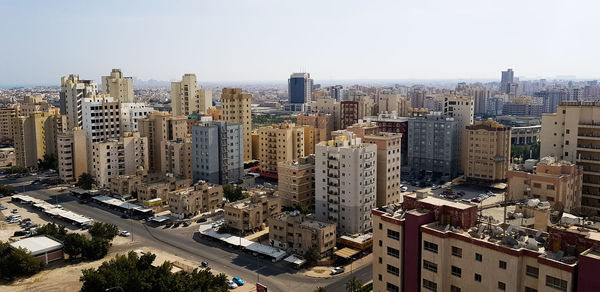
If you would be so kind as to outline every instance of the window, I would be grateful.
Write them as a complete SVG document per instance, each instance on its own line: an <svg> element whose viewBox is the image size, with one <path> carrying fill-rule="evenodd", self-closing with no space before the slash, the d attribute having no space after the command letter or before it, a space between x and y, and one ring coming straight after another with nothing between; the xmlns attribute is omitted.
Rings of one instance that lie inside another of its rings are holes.
<svg viewBox="0 0 600 292"><path fill-rule="evenodd" d="M534 183L533 186L535 188L541 188L541 184L539 183Z"/></svg>
<svg viewBox="0 0 600 292"><path fill-rule="evenodd" d="M389 238L396 240L399 240L399 232L392 230L388 229L387 232L388 239Z"/></svg>
<svg viewBox="0 0 600 292"><path fill-rule="evenodd" d="M434 282L430 281L426 279L423 279L423 288L424 288L431 291L437 291L437 284Z"/></svg>
<svg viewBox="0 0 600 292"><path fill-rule="evenodd" d="M382 230L382 223L379 223L379 230Z"/></svg>
<svg viewBox="0 0 600 292"><path fill-rule="evenodd" d="M437 253L438 251L438 246L437 244L426 241L424 241L424 249L434 253Z"/></svg>
<svg viewBox="0 0 600 292"><path fill-rule="evenodd" d="M525 287L525 292L538 292L538 290L533 288L527 287Z"/></svg>
<svg viewBox="0 0 600 292"><path fill-rule="evenodd" d="M454 246L452 246L452 255L456 256L457 257L462 258L462 249Z"/></svg>
<svg viewBox="0 0 600 292"><path fill-rule="evenodd" d="M498 289L504 291L506 290L506 286L505 283L499 281L498 284Z"/></svg>
<svg viewBox="0 0 600 292"><path fill-rule="evenodd" d="M479 274L475 273L474 276L474 280L478 282L481 282L482 280L482 276Z"/></svg>
<svg viewBox="0 0 600 292"><path fill-rule="evenodd" d="M546 286L556 289L560 291L567 291L567 281L547 275L546 278Z"/></svg>
<svg viewBox="0 0 600 292"><path fill-rule="evenodd" d="M382 281L382 275L380 274L378 274L378 280L381 281Z"/></svg>
<svg viewBox="0 0 600 292"><path fill-rule="evenodd" d="M387 267L387 272L395 276L399 276L399 268L396 267L388 264Z"/></svg>
<svg viewBox="0 0 600 292"><path fill-rule="evenodd" d="M452 275L456 276L460 278L461 276L462 271L461 268L455 266L451 266L451 271Z"/></svg>
<svg viewBox="0 0 600 292"><path fill-rule="evenodd" d="M423 260L423 268L427 270L431 271L435 273L437 273L437 264L436 264L432 262L426 261L428 260Z"/></svg>
<svg viewBox="0 0 600 292"><path fill-rule="evenodd" d="M386 285L386 288L387 292L399 292L399 287L395 285L388 282Z"/></svg>
<svg viewBox="0 0 600 292"><path fill-rule="evenodd" d="M378 263L381 264L382 263L382 259L380 256L378 259Z"/></svg>
<svg viewBox="0 0 600 292"><path fill-rule="evenodd" d="M399 258L399 251L398 249L390 248L392 247L387 247L387 255L397 258Z"/></svg>
<svg viewBox="0 0 600 292"><path fill-rule="evenodd" d="M482 262L482 254L476 253L475 256L476 261Z"/></svg>
<svg viewBox="0 0 600 292"><path fill-rule="evenodd" d="M554 185L547 185L547 190L554 190L555 189Z"/></svg>
<svg viewBox="0 0 600 292"><path fill-rule="evenodd" d="M539 269L536 267L531 266L527 265L526 268L526 275L530 276L537 279L539 274Z"/></svg>
<svg viewBox="0 0 600 292"><path fill-rule="evenodd" d="M504 269L508 268L507 267L507 263L504 261L500 260L499 263L499 268Z"/></svg>
<svg viewBox="0 0 600 292"><path fill-rule="evenodd" d="M461 292L461 288L457 287L453 285L451 285L451 290L449 291L454 292Z"/></svg>

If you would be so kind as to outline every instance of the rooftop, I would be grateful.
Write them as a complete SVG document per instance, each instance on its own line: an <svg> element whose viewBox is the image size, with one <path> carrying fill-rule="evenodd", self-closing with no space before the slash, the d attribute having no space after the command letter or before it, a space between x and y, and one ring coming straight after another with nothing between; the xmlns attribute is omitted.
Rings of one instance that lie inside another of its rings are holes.
<svg viewBox="0 0 600 292"><path fill-rule="evenodd" d="M23 248L31 252L31 254L35 256L48 252L54 251L62 248L63 244L56 240L44 235L40 236L36 236L27 238L11 243L12 248Z"/></svg>
<svg viewBox="0 0 600 292"><path fill-rule="evenodd" d="M432 205L439 206L446 206L453 207L453 208L465 210L473 207L473 205L471 204L467 204L457 201L443 199L431 196L427 196L423 198L419 198L416 192L403 195L406 197L411 197L419 200L419 202L427 203Z"/></svg>

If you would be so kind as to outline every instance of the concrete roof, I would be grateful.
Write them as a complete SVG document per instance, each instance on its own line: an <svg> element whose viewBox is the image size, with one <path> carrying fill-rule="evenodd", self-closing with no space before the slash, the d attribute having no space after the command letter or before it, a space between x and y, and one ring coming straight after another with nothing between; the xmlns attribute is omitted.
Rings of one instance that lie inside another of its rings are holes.
<svg viewBox="0 0 600 292"><path fill-rule="evenodd" d="M62 243L49 237L42 235L43 236L38 236L26 238L15 242L11 243L11 246L15 248L23 248L31 252L35 256L60 249L64 246Z"/></svg>

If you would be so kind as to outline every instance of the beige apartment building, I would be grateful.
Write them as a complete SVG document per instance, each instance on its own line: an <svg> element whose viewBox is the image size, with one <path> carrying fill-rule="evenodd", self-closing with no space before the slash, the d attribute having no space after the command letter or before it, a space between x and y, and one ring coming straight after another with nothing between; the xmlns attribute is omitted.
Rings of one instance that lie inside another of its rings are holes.
<svg viewBox="0 0 600 292"><path fill-rule="evenodd" d="M407 117L409 114L409 110L411 107L411 102L403 96L399 94L389 94L383 93L378 96L377 100L378 110L378 114L385 113L389 113L396 112L398 116L403 117Z"/></svg>
<svg viewBox="0 0 600 292"><path fill-rule="evenodd" d="M35 113L27 117L21 116L13 118L13 134L16 162L17 166L28 167L36 167L39 159L43 159L45 154L57 154L57 145L56 143L58 134L64 132L67 125L66 116L62 115L58 115L56 111L51 112Z"/></svg>
<svg viewBox="0 0 600 292"><path fill-rule="evenodd" d="M251 133L252 151L252 160L259 160L260 158L260 136L257 130L255 130Z"/></svg>
<svg viewBox="0 0 600 292"><path fill-rule="evenodd" d="M168 202L171 215L180 219L192 217L201 213L213 211L220 207L223 202L223 186L210 184L203 181L199 181L191 187L190 187L173 191L168 194Z"/></svg>
<svg viewBox="0 0 600 292"><path fill-rule="evenodd" d="M106 94L111 96L121 103L134 103L133 78L131 77L124 77L120 69L112 69L110 76L102 76L102 93Z"/></svg>
<svg viewBox="0 0 600 292"><path fill-rule="evenodd" d="M559 202L564 206L566 212L578 211L581 205L583 169L581 167L566 161L557 161L555 157L544 157L537 165L534 173L513 170L509 170L507 174L508 180L508 190L507 194L509 200L531 199L535 198L552 203Z"/></svg>
<svg viewBox="0 0 600 292"><path fill-rule="evenodd" d="M303 254L310 248L316 248L320 255L323 256L332 251L336 244L336 225L329 223L318 221L302 214L298 211L284 212L273 216L268 219L269 233L269 242L272 246L297 253Z"/></svg>
<svg viewBox="0 0 600 292"><path fill-rule="evenodd" d="M120 175L135 174L139 172L147 172L148 168L148 139L145 137L140 137L139 133L125 133L120 139L108 139L108 141L91 143L89 153L91 157L91 162L90 172L96 179L97 186L108 188L112 179Z"/></svg>
<svg viewBox="0 0 600 292"><path fill-rule="evenodd" d="M511 140L511 128L502 125L494 121L491 118L484 122L476 122L475 124L466 127L467 138L462 145L467 148L467 163L465 169L465 178L470 181L476 181L486 183L506 182L508 168L510 164Z"/></svg>
<svg viewBox="0 0 600 292"><path fill-rule="evenodd" d="M223 208L224 210L224 217L226 225L242 233L250 232L254 230L261 229L264 225L268 224L268 218L274 215L281 213L281 201L279 197L275 196L271 196L264 194L258 194L246 199L226 204Z"/></svg>
<svg viewBox="0 0 600 292"><path fill-rule="evenodd" d="M191 150L192 146L191 137L185 137L187 138L170 141L161 141L163 151L160 152L162 165L161 168L161 173L166 174L168 173L178 177L193 179L192 151Z"/></svg>
<svg viewBox="0 0 600 292"><path fill-rule="evenodd" d="M212 105L212 94L210 91L206 91L199 86L195 74L184 74L181 82L171 82L171 98L172 112L174 116L187 116L195 114L206 113L207 109Z"/></svg>
<svg viewBox="0 0 600 292"><path fill-rule="evenodd" d="M443 114L450 117L454 118L457 124L457 133L459 136L459 141L460 157L459 164L460 172L465 173L467 165L468 147L467 148L468 140L466 127L474 123L474 98L469 96L444 95L443 98Z"/></svg>
<svg viewBox="0 0 600 292"><path fill-rule="evenodd" d="M304 127L298 127L289 121L284 121L283 123L265 127L258 128L260 148L260 172L269 175L277 175L277 163L282 162L295 161L300 157L304 156L304 148L305 144L304 133Z"/></svg>
<svg viewBox="0 0 600 292"><path fill-rule="evenodd" d="M192 185L193 181L190 179L179 179L169 176L154 180L141 181L143 183L138 184L136 188L138 197L138 201L146 205L148 201L155 199L161 199L160 204L168 204L168 195L169 193L177 190L186 188Z"/></svg>
<svg viewBox="0 0 600 292"><path fill-rule="evenodd" d="M88 173L87 140L85 132L79 127L77 127L70 131L66 131L57 135L57 148L58 170L59 178L64 182L70 183L78 180L79 176L84 173Z"/></svg>
<svg viewBox="0 0 600 292"><path fill-rule="evenodd" d="M555 114L542 114L541 147L541 157L553 156L560 160L565 160L583 167L582 199L581 206L592 215L600 215L600 117L600 102L578 101L564 101L559 104Z"/></svg>
<svg viewBox="0 0 600 292"><path fill-rule="evenodd" d="M45 112L51 111L52 106L48 103L44 96L40 94L33 94L31 95L26 95L22 101L19 106L19 115L28 116L34 113Z"/></svg>
<svg viewBox="0 0 600 292"><path fill-rule="evenodd" d="M0 141L13 140L13 121L15 117L19 116L19 105L10 105L4 108L0 108Z"/></svg>
<svg viewBox="0 0 600 292"><path fill-rule="evenodd" d="M252 95L248 93L242 93L242 88L223 88L221 98L223 115L221 116L223 121L242 124L243 132L244 161L248 161L252 160L252 142L251 138L252 126L251 107Z"/></svg>
<svg viewBox="0 0 600 292"><path fill-rule="evenodd" d="M367 135L377 135L379 132L379 128L375 122L359 122L347 127L346 130L354 133L358 137L363 138ZM338 131L334 132L336 133L332 133L332 136L335 136L344 131L342 130Z"/></svg>
<svg viewBox="0 0 600 292"><path fill-rule="evenodd" d="M183 139L188 135L187 128L187 118L184 116L173 116L167 112L156 111L144 118L138 121L139 132L141 137L147 137L148 141L148 154L150 170L160 172L163 165L161 152L164 152L164 148L163 142Z"/></svg>
<svg viewBox="0 0 600 292"><path fill-rule="evenodd" d="M144 181L144 177L143 173L139 172L136 174L120 175L111 179L111 181L109 185L109 189L112 194L118 195L122 197L128 197L136 194L139 185L141 185Z"/></svg>
<svg viewBox="0 0 600 292"><path fill-rule="evenodd" d="M295 161L279 162L277 171L278 177L278 192L282 206L291 207L301 206L307 208L314 208L315 184L314 180L315 154L304 157L300 157Z"/></svg>
<svg viewBox="0 0 600 292"><path fill-rule="evenodd" d="M334 125L333 116L316 113L318 114L300 115L297 116L297 126L301 126L305 128L305 144L304 148L305 152L305 156L315 153L315 145L322 141L326 141L331 139L331 133L334 129Z"/></svg>
<svg viewBox="0 0 600 292"><path fill-rule="evenodd" d="M320 98L315 101L311 102L311 109L313 113L320 113L332 116L333 122L333 130L337 130L340 129L340 102L332 98Z"/></svg>

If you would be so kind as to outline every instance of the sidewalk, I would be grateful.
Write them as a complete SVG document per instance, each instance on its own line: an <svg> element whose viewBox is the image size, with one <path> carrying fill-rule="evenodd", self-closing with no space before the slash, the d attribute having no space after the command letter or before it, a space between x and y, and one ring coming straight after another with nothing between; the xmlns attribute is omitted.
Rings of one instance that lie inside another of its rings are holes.
<svg viewBox="0 0 600 292"><path fill-rule="evenodd" d="M373 255L371 253L355 261L351 264L344 266L346 272L336 275L330 275L330 271L335 267L331 266L319 266L313 267L305 271L304 274L309 277L316 278L322 278L326 279L334 277L337 277L351 273L351 270L356 270L372 262Z"/></svg>

